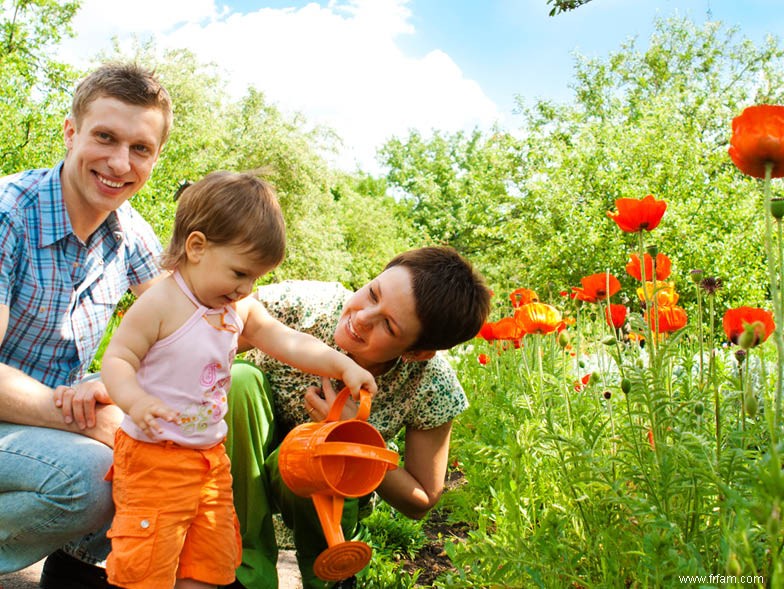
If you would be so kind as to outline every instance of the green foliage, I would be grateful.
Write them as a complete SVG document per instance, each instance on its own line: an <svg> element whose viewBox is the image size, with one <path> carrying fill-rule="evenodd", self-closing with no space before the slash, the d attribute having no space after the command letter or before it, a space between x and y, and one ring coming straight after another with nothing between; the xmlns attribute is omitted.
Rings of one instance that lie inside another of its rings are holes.
<svg viewBox="0 0 784 589"><path fill-rule="evenodd" d="M416 554L426 543L426 537L423 530L423 522L407 518L390 507L385 503L379 503L368 517L362 520L362 526L367 530L367 539L372 546L375 554L380 553L392 558L413 558Z"/></svg>
<svg viewBox="0 0 784 589"><path fill-rule="evenodd" d="M64 36L72 34L69 23L79 6L79 2L58 2L54 0L2 0L0 4L0 174L13 173L27 168L46 167L63 152L62 133L63 120L70 106L70 93L77 75L71 68L52 59L52 49Z"/></svg>
<svg viewBox="0 0 784 589"><path fill-rule="evenodd" d="M523 123L519 132L445 136L437 133L427 141L414 132L406 140L394 139L383 149L390 185L402 192L413 223L437 242L449 243L471 256L497 290L511 290L523 284L560 291L578 283L582 276L607 269L625 280L623 269L635 244L619 233L607 215L617 198L640 198L648 193L668 202L668 211L655 239L660 251L673 259L675 282L685 281L691 268L725 279L727 303L765 301L763 253L759 242L761 187L735 169L726 153L731 121L749 103L783 101L783 51L773 37L759 47L712 22L700 28L685 19L658 20L648 48L641 51L632 40L607 58L578 58L575 65L574 102L565 104L517 99ZM687 303L693 301L691 293L683 294Z"/></svg>

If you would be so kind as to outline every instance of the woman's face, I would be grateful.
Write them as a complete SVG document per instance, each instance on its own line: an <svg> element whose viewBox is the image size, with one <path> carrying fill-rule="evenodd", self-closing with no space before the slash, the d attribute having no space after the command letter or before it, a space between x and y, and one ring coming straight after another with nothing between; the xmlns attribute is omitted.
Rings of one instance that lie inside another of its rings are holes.
<svg viewBox="0 0 784 589"><path fill-rule="evenodd" d="M359 364L372 372L374 368L385 369L385 365L408 351L420 335L421 325L415 311L415 303L409 271L405 267L395 266L385 271L356 292L346 303L335 331L335 342Z"/></svg>

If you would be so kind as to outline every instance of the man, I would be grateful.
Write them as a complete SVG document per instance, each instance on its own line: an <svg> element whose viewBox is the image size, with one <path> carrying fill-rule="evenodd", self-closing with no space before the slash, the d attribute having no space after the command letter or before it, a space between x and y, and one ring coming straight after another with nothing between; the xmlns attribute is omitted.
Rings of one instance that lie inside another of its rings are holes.
<svg viewBox="0 0 784 589"><path fill-rule="evenodd" d="M82 381L117 302L129 288L138 296L160 276L156 261L161 247L151 227L126 203L148 180L170 131L172 118L170 97L151 72L132 64L106 64L92 73L78 85L64 127L65 159L52 169L31 170L0 179L0 473L0 574L22 569L50 553L43 570L41 587L58 589L108 587L104 569L94 565L104 560L110 548L105 534L113 513L111 485L103 479L111 464L114 433L123 415L111 402L101 381Z"/></svg>

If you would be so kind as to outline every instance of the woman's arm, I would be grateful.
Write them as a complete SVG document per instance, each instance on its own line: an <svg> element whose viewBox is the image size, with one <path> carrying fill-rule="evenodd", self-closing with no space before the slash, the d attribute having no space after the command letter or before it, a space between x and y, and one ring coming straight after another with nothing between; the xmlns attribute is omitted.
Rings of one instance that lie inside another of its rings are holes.
<svg viewBox="0 0 784 589"><path fill-rule="evenodd" d="M450 421L433 429L423 430L407 428L405 436L405 454L403 466L388 472L376 492L393 507L408 517L415 519L420 519L437 504L442 494L448 464L449 446L452 422Z"/></svg>

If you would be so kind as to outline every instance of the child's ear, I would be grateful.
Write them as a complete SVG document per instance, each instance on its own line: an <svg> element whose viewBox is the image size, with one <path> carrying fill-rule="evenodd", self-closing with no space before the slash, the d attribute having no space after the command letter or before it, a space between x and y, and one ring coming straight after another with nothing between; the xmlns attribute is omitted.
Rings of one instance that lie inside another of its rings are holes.
<svg viewBox="0 0 784 589"><path fill-rule="evenodd" d="M200 231L195 231L190 233L186 239L185 246L185 253L188 261L192 263L198 263L206 250L208 243L205 235Z"/></svg>

